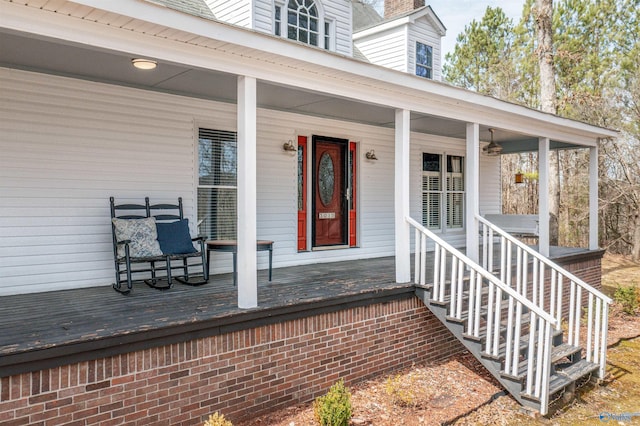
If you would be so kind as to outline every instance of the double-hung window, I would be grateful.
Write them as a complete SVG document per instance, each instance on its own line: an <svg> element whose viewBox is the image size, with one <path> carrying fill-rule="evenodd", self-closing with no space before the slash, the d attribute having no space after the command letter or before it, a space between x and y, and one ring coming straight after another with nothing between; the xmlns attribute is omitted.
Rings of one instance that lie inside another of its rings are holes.
<svg viewBox="0 0 640 426"><path fill-rule="evenodd" d="M324 46L325 50L335 50L333 45L334 35L335 21L326 18L324 25Z"/></svg>
<svg viewBox="0 0 640 426"><path fill-rule="evenodd" d="M274 34L278 36L282 36L282 15L283 5L278 3L275 4L274 13Z"/></svg>
<svg viewBox="0 0 640 426"><path fill-rule="evenodd" d="M464 158L459 156L423 153L422 180L422 203L423 225L429 229L438 230L461 228L464 226Z"/></svg>
<svg viewBox="0 0 640 426"><path fill-rule="evenodd" d="M198 198L198 225L199 233L205 235L210 239L222 240L227 239L236 239L237 233L236 223L237 219L237 140L235 132L200 128L198 138L198 168L199 176L197 192Z"/></svg>
<svg viewBox="0 0 640 426"><path fill-rule="evenodd" d="M432 79L433 65L433 55L432 46L427 45L420 42L416 42L416 75L422 77Z"/></svg>

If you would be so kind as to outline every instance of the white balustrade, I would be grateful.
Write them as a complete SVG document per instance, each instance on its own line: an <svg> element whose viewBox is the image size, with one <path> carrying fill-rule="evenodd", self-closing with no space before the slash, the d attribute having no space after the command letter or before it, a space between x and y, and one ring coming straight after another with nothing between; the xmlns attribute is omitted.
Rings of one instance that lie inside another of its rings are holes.
<svg viewBox="0 0 640 426"><path fill-rule="evenodd" d="M448 315L459 320L463 320L463 306L467 311L468 316L464 322L466 334L480 340L485 353L497 359L500 354L500 346L504 342L505 360L502 373L512 376L518 376L520 363L520 346L523 328L522 320L523 312L530 312L529 322L527 327L530 341L526 368L527 374L525 387L530 395L541 400L541 414L546 414L548 400L552 339L551 329L559 327L556 319L527 298L527 253L516 251L516 288L512 288L511 254L513 242L501 236L502 246L500 263L501 279L487 271L493 263L493 246L485 240L483 244L483 266L479 265L411 218L405 218L415 230L414 283L422 285L428 284L427 276L428 266L432 267L431 300L448 307ZM537 298L543 299L544 293L540 286L543 280L538 280L535 271L532 289ZM433 263L427 265L427 238L433 245ZM494 230L483 226L481 234L493 239ZM507 305L506 314L503 309L503 303ZM506 339L502 333L506 325ZM482 335L483 327L486 334Z"/></svg>
<svg viewBox="0 0 640 426"><path fill-rule="evenodd" d="M536 251L482 217L476 216L481 240L482 254L481 264L493 273L493 254L497 244L495 239L499 237L500 251L500 280L515 289L517 293L525 297L539 309L549 313L555 320L555 330L561 330L563 320L567 320L567 343L576 346L580 346L581 329L585 334L585 345L586 359L599 365L598 375L602 378L605 373L608 318L608 309L611 299L576 276L540 254ZM515 254L516 266L515 287L512 281L511 258ZM563 309L565 289L569 293L568 309ZM565 288L565 282L570 286ZM508 364L513 366L513 361Z"/></svg>

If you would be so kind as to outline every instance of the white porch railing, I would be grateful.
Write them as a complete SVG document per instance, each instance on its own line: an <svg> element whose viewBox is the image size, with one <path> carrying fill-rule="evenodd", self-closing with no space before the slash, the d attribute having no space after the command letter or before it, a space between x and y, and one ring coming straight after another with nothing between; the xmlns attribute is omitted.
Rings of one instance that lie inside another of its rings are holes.
<svg viewBox="0 0 640 426"><path fill-rule="evenodd" d="M529 335L528 353L525 361L526 365L525 388L527 394L539 400L542 414L546 414L549 400L549 381L551 373L552 328L557 326L555 318L495 276L411 218L407 217L407 221L415 230L415 264L414 275L416 284L426 285L428 281L427 276L427 241L431 240L434 245L431 300L448 307L448 315L460 321L464 326L465 334L483 343L483 352L498 360L503 349L505 358L499 373L514 377L522 373L520 355L520 341L526 331ZM523 327L522 314L530 311L529 321ZM506 326L506 339L503 335ZM468 275L468 283L464 282Z"/></svg>
<svg viewBox="0 0 640 426"><path fill-rule="evenodd" d="M611 299L579 278L564 269L487 220L480 216L476 216L481 237L482 256L481 263L484 269L492 272L499 268L500 280L533 303L540 309L553 314L557 330L562 328L563 311L568 311L568 330L567 343L574 346L581 346L580 340L581 324L586 321L586 340L585 349L586 360L599 365L598 373L600 378L604 377L606 365L606 358L608 319L608 309ZM500 259L495 263L493 256L497 243L500 248ZM569 299L565 310L564 306L567 301L564 292L564 285L569 285ZM588 293L586 304L582 292ZM513 269L513 256L515 256L515 276ZM586 316L582 311L586 307Z"/></svg>

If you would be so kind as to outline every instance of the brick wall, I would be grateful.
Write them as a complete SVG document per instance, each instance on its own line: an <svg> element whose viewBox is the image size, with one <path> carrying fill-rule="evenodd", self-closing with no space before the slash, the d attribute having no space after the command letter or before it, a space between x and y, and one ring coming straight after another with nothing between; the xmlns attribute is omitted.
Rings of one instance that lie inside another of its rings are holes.
<svg viewBox="0 0 640 426"><path fill-rule="evenodd" d="M558 264L584 281L595 288L600 290L602 286L601 280L602 276L601 263L603 252L597 256L585 259L566 262L559 261Z"/></svg>
<svg viewBox="0 0 640 426"><path fill-rule="evenodd" d="M405 13L410 12L418 8L425 6L425 0L384 0L384 18L388 19L392 17L401 15Z"/></svg>
<svg viewBox="0 0 640 426"><path fill-rule="evenodd" d="M598 252L563 260L554 261L560 266L573 274L594 288L601 290L601 265L602 253ZM571 289L571 283L564 278L562 288L562 310L564 319L568 321ZM550 307L551 281L550 268L545 268L544 292L545 298L545 310L549 311ZM533 267L529 263L528 272L527 296L529 300L533 300L533 290L535 286L532 285L533 273ZM588 302L588 292L582 290L581 294L582 306L587 306ZM514 266L513 270L512 285L515 288L517 279Z"/></svg>
<svg viewBox="0 0 640 426"><path fill-rule="evenodd" d="M0 425L81 425L90 424L113 425L199 425L211 412L220 411L234 421L272 411L299 402L312 400L340 378L351 384L418 363L443 360L464 349L416 297L317 315L152 349L29 373L0 378Z"/></svg>

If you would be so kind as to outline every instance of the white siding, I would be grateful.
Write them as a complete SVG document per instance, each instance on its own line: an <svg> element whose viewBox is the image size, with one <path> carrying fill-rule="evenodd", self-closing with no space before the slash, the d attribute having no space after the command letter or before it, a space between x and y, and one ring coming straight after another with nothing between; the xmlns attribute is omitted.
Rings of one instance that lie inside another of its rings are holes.
<svg viewBox="0 0 640 426"><path fill-rule="evenodd" d="M119 202L140 202L146 195L155 201L172 201L183 196L187 218L195 224L196 161L194 149L198 126L234 131L236 121L234 105L23 71L0 68L0 135L0 295L64 289L111 284L114 276L108 198L113 195ZM394 255L394 199L393 194L394 132L390 129L268 110L258 110L258 238L274 240L274 267ZM358 143L358 248L297 253L297 157L282 151L282 144L297 135L317 135L348 139ZM464 155L464 141L413 133L412 138L411 216L420 218L420 200L421 152L444 152ZM230 254L212 253L212 273L229 272L231 267ZM452 243L463 246L465 239L461 230L444 235ZM497 184L492 183L483 188L483 203L496 204L490 196ZM374 148L379 161L365 161L364 152ZM494 161L483 160L483 171L492 169L498 183ZM267 254L258 253L259 269L267 268Z"/></svg>
<svg viewBox="0 0 640 426"><path fill-rule="evenodd" d="M338 53L349 56L353 56L352 27L352 9L350 1L340 0L327 0L322 2L324 10L324 18L333 20L335 23L335 51Z"/></svg>
<svg viewBox="0 0 640 426"><path fill-rule="evenodd" d="M273 0L254 0L254 18L253 29L270 34L274 34L273 24L274 18L274 4ZM286 24L286 19L284 21Z"/></svg>
<svg viewBox="0 0 640 426"><path fill-rule="evenodd" d="M183 196L187 218L194 218L194 117L210 117L209 121L221 127L235 126L235 106L103 84L0 68L0 135L0 295L111 284L114 274L109 213L109 195L121 202L140 202L147 196L156 201L174 201Z"/></svg>
<svg viewBox="0 0 640 426"><path fill-rule="evenodd" d="M369 62L389 68L404 72L408 72L407 51L407 27L403 25L366 37L360 38L354 42L355 46L359 49Z"/></svg>
<svg viewBox="0 0 640 426"><path fill-rule="evenodd" d="M407 72L415 75L416 51L416 41L433 47L433 80L440 81L442 64L441 59L441 40L440 36L427 17L424 16L411 25L409 25L408 52L408 67Z"/></svg>
<svg viewBox="0 0 640 426"><path fill-rule="evenodd" d="M491 157L480 154L480 179L479 183L480 189L480 214L494 213L499 214L502 212L500 158L501 157Z"/></svg>
<svg viewBox="0 0 640 426"><path fill-rule="evenodd" d="M223 0L206 0L207 4L216 18L221 21L251 29L253 24L252 19L252 1L248 0L239 0L235 1Z"/></svg>

